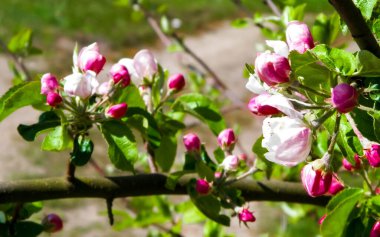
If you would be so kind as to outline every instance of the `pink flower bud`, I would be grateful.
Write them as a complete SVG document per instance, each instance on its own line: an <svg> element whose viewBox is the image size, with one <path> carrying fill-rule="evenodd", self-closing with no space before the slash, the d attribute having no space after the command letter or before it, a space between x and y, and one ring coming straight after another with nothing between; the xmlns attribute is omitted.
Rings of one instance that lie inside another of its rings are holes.
<svg viewBox="0 0 380 237"><path fill-rule="evenodd" d="M106 116L109 117L116 119L120 119L121 118L126 114L127 110L128 107L126 103L122 103L114 105L110 107L109 107L106 113Z"/></svg>
<svg viewBox="0 0 380 237"><path fill-rule="evenodd" d="M290 50L295 50L301 54L305 52L310 49L314 48L314 42L312 36L308 27L306 24L298 21L292 21L288 23L286 31L286 39Z"/></svg>
<svg viewBox="0 0 380 237"><path fill-rule="evenodd" d="M253 214L253 213L248 210L249 209L243 208L243 210L242 211L238 213L238 218L240 222L255 222L256 220L256 219Z"/></svg>
<svg viewBox="0 0 380 237"><path fill-rule="evenodd" d="M319 219L318 224L321 225L322 225L322 224L325 219L327 215L328 214L325 214Z"/></svg>
<svg viewBox="0 0 380 237"><path fill-rule="evenodd" d="M119 83L121 80L121 85L124 87L128 86L130 84L131 80L128 70L124 65L120 64L117 63L112 66L110 70L110 74L112 77L115 84Z"/></svg>
<svg viewBox="0 0 380 237"><path fill-rule="evenodd" d="M332 194L330 195L334 195L336 194L342 190L344 189L344 187L342 183L333 176L331 182L331 184L329 188L328 193Z"/></svg>
<svg viewBox="0 0 380 237"><path fill-rule="evenodd" d="M133 61L133 65L135 69L136 73L138 77L143 78L145 77L148 78L155 74L158 70L158 67L155 59L153 55L149 50L145 49L141 50L134 56Z"/></svg>
<svg viewBox="0 0 380 237"><path fill-rule="evenodd" d="M262 116L272 115L280 113L280 111L274 107L273 107L269 105L265 104L265 101L271 97L271 95L267 93L266 93L255 96L251 99L248 104L248 108L252 113L257 115Z"/></svg>
<svg viewBox="0 0 380 237"><path fill-rule="evenodd" d="M182 90L185 85L185 79L183 75L184 74L177 73L179 74L175 74L170 77L169 76L168 83L168 87L169 89L178 91Z"/></svg>
<svg viewBox="0 0 380 237"><path fill-rule="evenodd" d="M48 214L48 215L44 217L41 223L44 229L44 231L51 233L57 232L63 229L63 223L61 218L57 215L52 213L53 214Z"/></svg>
<svg viewBox="0 0 380 237"><path fill-rule="evenodd" d="M373 226L370 232L370 236L368 237L379 237L380 235L380 221L377 221Z"/></svg>
<svg viewBox="0 0 380 237"><path fill-rule="evenodd" d="M273 53L262 53L257 56L255 63L255 71L259 78L268 85L271 86L277 85L277 84L289 82L289 75L291 70L290 67L289 62L287 58L277 54Z"/></svg>
<svg viewBox="0 0 380 237"><path fill-rule="evenodd" d="M58 105L62 103L62 98L58 93L54 92L49 92L47 95L46 100L48 105L52 107L56 107Z"/></svg>
<svg viewBox="0 0 380 237"><path fill-rule="evenodd" d="M193 133L188 133L190 134L186 134L183 138L183 142L187 151L190 152L194 151L199 152L201 148L201 142L197 134Z"/></svg>
<svg viewBox="0 0 380 237"><path fill-rule="evenodd" d="M355 88L346 83L341 83L336 86L332 89L332 93L331 100L333 106L341 113L346 113L351 111L357 106L358 102L358 97L359 95Z"/></svg>
<svg viewBox="0 0 380 237"><path fill-rule="evenodd" d="M304 187L308 194L313 197L319 196L323 195L328 192L329 189L332 181L332 175L331 173L327 173L323 171L320 169L315 169L314 170L313 165L314 162L308 164L304 166L301 172L301 179Z"/></svg>
<svg viewBox="0 0 380 237"><path fill-rule="evenodd" d="M195 188L198 194L205 195L209 193L211 188L209 183L206 180L202 179L197 179L196 183L196 187Z"/></svg>
<svg viewBox="0 0 380 237"><path fill-rule="evenodd" d="M357 170L360 169L361 165L361 162L359 157L358 154L355 154L354 157L355 162L355 166L353 166L345 157L342 161L343 166L346 170L351 171Z"/></svg>
<svg viewBox="0 0 380 237"><path fill-rule="evenodd" d="M366 150L365 151L365 155L369 163L372 167L380 167L380 145L378 144L372 144L370 149Z"/></svg>
<svg viewBox="0 0 380 237"><path fill-rule="evenodd" d="M234 144L235 146L236 140L235 135L233 130L230 128L228 128L219 133L217 140L220 147L224 150L226 149L229 150L233 149Z"/></svg>
<svg viewBox="0 0 380 237"><path fill-rule="evenodd" d="M59 86L59 85L58 81L55 76L50 73L45 73L41 78L41 94L45 94L46 96L49 92L53 92L57 90Z"/></svg>
<svg viewBox="0 0 380 237"><path fill-rule="evenodd" d="M230 155L226 157L225 158L221 164L220 165L224 170L229 171L235 171L237 170L239 166L239 161L240 163L238 156L234 155Z"/></svg>
<svg viewBox="0 0 380 237"><path fill-rule="evenodd" d="M89 70L93 71L97 74L102 70L106 62L106 58L102 55L99 53L99 49L97 43L94 43L90 45L81 49L78 56L78 65L81 70L85 72Z"/></svg>

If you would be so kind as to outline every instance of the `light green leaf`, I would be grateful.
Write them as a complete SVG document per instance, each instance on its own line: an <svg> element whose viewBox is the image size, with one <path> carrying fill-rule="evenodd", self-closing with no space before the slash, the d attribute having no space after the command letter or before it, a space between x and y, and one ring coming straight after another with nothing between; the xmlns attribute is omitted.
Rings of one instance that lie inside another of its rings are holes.
<svg viewBox="0 0 380 237"><path fill-rule="evenodd" d="M236 19L231 22L231 26L235 27L236 28L243 28L248 26L249 24L248 20L245 18L239 18L237 19Z"/></svg>
<svg viewBox="0 0 380 237"><path fill-rule="evenodd" d="M57 126L46 136L42 143L41 148L42 150L49 151L61 151L63 150L72 148L73 143L66 126Z"/></svg>
<svg viewBox="0 0 380 237"><path fill-rule="evenodd" d="M353 0L354 4L358 7L362 14L365 19L368 20L371 18L372 13L375 6L378 1L379 0Z"/></svg>
<svg viewBox="0 0 380 237"><path fill-rule="evenodd" d="M355 56L351 53L341 49L335 48L331 48L324 44L320 44L315 47L311 51L324 65L332 71L334 71L345 76L351 76L357 70L358 66L358 62Z"/></svg>
<svg viewBox="0 0 380 237"><path fill-rule="evenodd" d="M347 221L351 212L355 207L357 203L363 196L364 191L361 189L349 189L349 188L342 191L332 198L327 207L328 211L329 210L325 219L322 224L321 229L322 235L325 237L339 237L343 235L345 229L348 225Z"/></svg>
<svg viewBox="0 0 380 237"><path fill-rule="evenodd" d="M0 121L1 121L15 111L20 108L30 105L36 105L45 103L44 95L41 95L40 92L41 85L39 81L34 81L30 82L21 83L9 89L0 99Z"/></svg>
<svg viewBox="0 0 380 237"><path fill-rule="evenodd" d="M334 42L338 35L340 31L340 21L339 16L336 12L330 16L329 17L322 13L317 16L317 17L312 28L312 33L314 40L320 43L325 44L330 44Z"/></svg>
<svg viewBox="0 0 380 237"><path fill-rule="evenodd" d="M192 115L198 118L207 124L215 135L219 134L222 130L226 128L225 122L216 106L212 103L210 99L203 95L195 93L191 93L189 94L183 95L177 98L173 105L173 110L178 111L182 111Z"/></svg>
<svg viewBox="0 0 380 237"><path fill-rule="evenodd" d="M132 84L128 86L117 91L112 99L115 101L115 104L122 103L124 102L127 103L128 107L134 107L145 108L145 104L140 95L140 93L138 89L135 85Z"/></svg>
<svg viewBox="0 0 380 237"><path fill-rule="evenodd" d="M379 77L380 75L380 66L379 68L380 63L380 59L378 58L370 52L366 50L360 50L356 55L356 57L359 63L359 67L357 73L356 71L355 76L372 77Z"/></svg>
<svg viewBox="0 0 380 237"><path fill-rule="evenodd" d="M138 158L138 150L136 142L132 132L125 124L119 121L113 120L102 123L101 130L109 146L108 149L108 153L111 161L115 166L117 168L122 170L133 171L133 165Z"/></svg>

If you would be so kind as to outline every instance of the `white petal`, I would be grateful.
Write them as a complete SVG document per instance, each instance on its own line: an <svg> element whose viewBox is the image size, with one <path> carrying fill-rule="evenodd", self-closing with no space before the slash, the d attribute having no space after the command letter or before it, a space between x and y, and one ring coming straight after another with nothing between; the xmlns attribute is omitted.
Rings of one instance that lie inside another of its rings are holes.
<svg viewBox="0 0 380 237"><path fill-rule="evenodd" d="M257 75L251 74L246 85L246 88L252 92L256 94L261 94L266 92L268 90L264 87L263 83L261 83L260 79L255 76Z"/></svg>
<svg viewBox="0 0 380 237"><path fill-rule="evenodd" d="M288 58L289 53L289 49L287 44L285 43L287 42L276 40L266 40L266 44L273 49L275 53L287 58Z"/></svg>

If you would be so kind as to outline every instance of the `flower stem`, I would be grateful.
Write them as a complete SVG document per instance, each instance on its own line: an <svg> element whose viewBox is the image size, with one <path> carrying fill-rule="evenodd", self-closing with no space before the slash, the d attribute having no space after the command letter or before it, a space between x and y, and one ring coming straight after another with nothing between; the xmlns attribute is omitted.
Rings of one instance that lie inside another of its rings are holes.
<svg viewBox="0 0 380 237"><path fill-rule="evenodd" d="M366 170L365 169L361 169L363 170L360 170L359 174L360 174L368 187L369 188L372 195L375 195L375 192L372 187L372 184L368 176L368 174Z"/></svg>
<svg viewBox="0 0 380 237"><path fill-rule="evenodd" d="M311 124L314 130L316 130L329 118L335 113L335 110L329 110L322 115L322 116L315 120L311 122Z"/></svg>
<svg viewBox="0 0 380 237"><path fill-rule="evenodd" d="M331 96L329 95L328 95L322 92L316 90L312 88L308 87L304 85L303 85L297 81L298 82L293 83L290 87L294 89L301 89L316 95L318 95L322 97L328 98Z"/></svg>
<svg viewBox="0 0 380 237"><path fill-rule="evenodd" d="M336 114L336 119L334 129L327 152L322 159L323 159L325 166L326 164L327 170L329 170L331 169L332 156L339 132L340 122L341 118L341 114L339 113Z"/></svg>

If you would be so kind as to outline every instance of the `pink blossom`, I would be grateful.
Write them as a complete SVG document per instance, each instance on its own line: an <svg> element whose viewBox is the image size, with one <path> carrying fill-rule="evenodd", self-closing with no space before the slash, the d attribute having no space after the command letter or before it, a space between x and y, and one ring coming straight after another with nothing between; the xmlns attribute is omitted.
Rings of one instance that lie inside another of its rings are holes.
<svg viewBox="0 0 380 237"><path fill-rule="evenodd" d="M297 21L292 21L288 23L286 31L286 39L290 50L295 50L300 53L302 54L308 50L314 48L314 43L313 38L308 27L305 23Z"/></svg>
<svg viewBox="0 0 380 237"><path fill-rule="evenodd" d="M185 85L185 79L183 75L184 74L177 73L179 74L175 74L169 77L168 82L168 88L172 90L178 91L182 90Z"/></svg>
<svg viewBox="0 0 380 237"><path fill-rule="evenodd" d="M372 144L370 148L370 149L365 150L365 155L369 163L372 167L380 167L380 145L378 144Z"/></svg>
<svg viewBox="0 0 380 237"><path fill-rule="evenodd" d="M144 50L140 50L134 57L133 60L133 64L135 71L139 78L149 78L155 74L158 70L158 67L155 59L153 55L149 50L145 49L142 49Z"/></svg>
<svg viewBox="0 0 380 237"><path fill-rule="evenodd" d="M357 106L358 102L358 97L359 95L355 88L346 83L341 83L333 88L332 90L331 101L334 107L341 113L346 113L351 111Z"/></svg>
<svg viewBox="0 0 380 237"><path fill-rule="evenodd" d="M76 96L81 97L79 98L85 99L89 97L95 93L99 84L95 77L95 73L91 71L87 71L85 75L81 73L74 73L64 78L65 83L64 86L64 90L68 95L73 97Z"/></svg>
<svg viewBox="0 0 380 237"><path fill-rule="evenodd" d="M333 176L331 182L331 184L329 188L328 193L332 194L330 195L334 195L336 194L342 190L344 189L344 185L337 179L336 179L333 174Z"/></svg>
<svg viewBox="0 0 380 237"><path fill-rule="evenodd" d="M301 179L304 187L308 194L313 197L319 196L323 195L328 192L332 181L332 174L324 171L320 169L314 168L313 165L316 162L312 162L304 166L301 172Z"/></svg>
<svg viewBox="0 0 380 237"><path fill-rule="evenodd" d="M89 70L93 71L97 74L102 70L106 62L106 58L102 55L100 54L99 49L99 48L96 42L94 43L81 49L78 56L78 65L81 70L85 72Z"/></svg>
<svg viewBox="0 0 380 237"><path fill-rule="evenodd" d="M245 208L244 207L242 211L238 213L238 217L239 221L244 222L255 222L256 220L256 219L253 214L252 212Z"/></svg>
<svg viewBox="0 0 380 237"><path fill-rule="evenodd" d="M201 142L197 134L193 133L188 133L190 134L186 134L183 138L183 142L187 151L192 152L190 151L195 151L199 152L201 147Z"/></svg>
<svg viewBox="0 0 380 237"><path fill-rule="evenodd" d="M259 78L269 86L274 86L278 84L283 83L289 82L289 75L291 70L290 67L289 62L287 58L277 54L273 53L259 53L255 61L255 71Z"/></svg>
<svg viewBox="0 0 380 237"><path fill-rule="evenodd" d="M119 119L125 116L128 106L126 103L121 103L112 106L108 108L106 113L107 117L116 118L114 119Z"/></svg>
<svg viewBox="0 0 380 237"><path fill-rule="evenodd" d="M224 170L229 171L236 171L238 169L240 161L238 157L239 156L234 155L230 155L226 157L225 158L221 164L220 165Z"/></svg>
<svg viewBox="0 0 380 237"><path fill-rule="evenodd" d="M45 94L46 96L49 92L53 92L57 90L59 86L59 85L58 81L56 77L50 73L45 73L41 78L41 94Z"/></svg>
<svg viewBox="0 0 380 237"><path fill-rule="evenodd" d="M236 142L236 140L234 132L231 128L229 128L220 132L217 139L219 146L223 149L231 150L235 144Z"/></svg>

